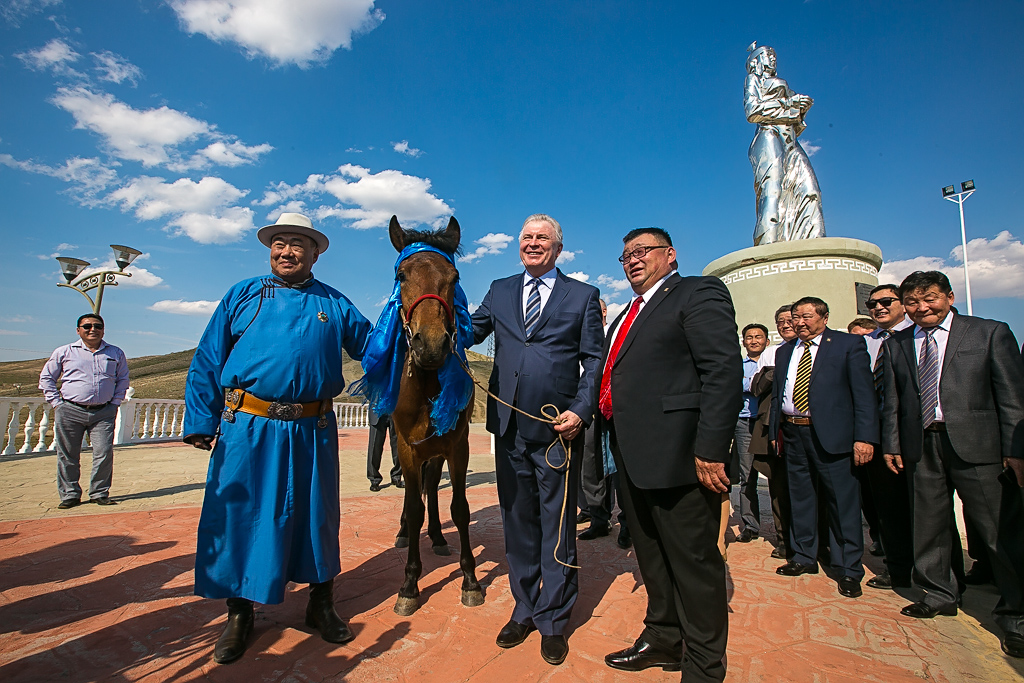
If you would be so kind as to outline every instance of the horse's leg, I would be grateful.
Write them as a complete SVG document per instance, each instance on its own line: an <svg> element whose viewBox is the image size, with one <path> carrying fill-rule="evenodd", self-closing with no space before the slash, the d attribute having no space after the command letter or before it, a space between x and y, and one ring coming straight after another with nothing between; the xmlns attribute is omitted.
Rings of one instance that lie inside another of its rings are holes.
<svg viewBox="0 0 1024 683"><path fill-rule="evenodd" d="M401 518L400 528L395 540L394 544L396 548L404 548L409 546L409 534L407 520L407 503L404 502ZM409 494L406 491L406 496Z"/></svg>
<svg viewBox="0 0 1024 683"><path fill-rule="evenodd" d="M426 496L427 510L428 535L432 543L432 549L435 554L441 556L449 556L451 552L442 533L439 516L438 497L438 491L444 460L440 456L424 463L423 468L423 492Z"/></svg>
<svg viewBox="0 0 1024 683"><path fill-rule="evenodd" d="M448 461L449 472L452 488L451 516L458 530L461 548L460 555L460 567L463 573L462 595L461 600L463 605L470 607L478 606L484 603L483 593L475 574L476 563L469 537L470 510L466 496L466 480L469 455L468 438L459 443Z"/></svg>
<svg viewBox="0 0 1024 683"><path fill-rule="evenodd" d="M404 582L400 589L394 611L401 616L411 616L418 607L418 582L422 569L419 545L418 543L409 543ZM420 467L403 468L406 479L405 498L405 518L409 539L418 539L424 516L424 506L421 496Z"/></svg>

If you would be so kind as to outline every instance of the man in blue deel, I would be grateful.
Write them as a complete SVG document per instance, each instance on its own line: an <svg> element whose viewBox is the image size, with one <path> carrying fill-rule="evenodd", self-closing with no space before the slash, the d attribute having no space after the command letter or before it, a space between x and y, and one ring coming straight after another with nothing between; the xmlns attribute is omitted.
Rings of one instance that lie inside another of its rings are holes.
<svg viewBox="0 0 1024 683"><path fill-rule="evenodd" d="M314 278L310 269L328 246L328 239L303 214L283 213L276 224L259 229L258 239L270 249L271 275L247 279L233 286L218 305L195 353L187 378L184 441L212 453L198 534L194 593L207 598L227 599L227 624L214 649L214 661L224 664L242 656L254 623L253 603L281 604L288 581L311 584L305 623L330 643L344 643L355 637L333 606L333 578L340 573L338 434L331 399L343 391L342 348L356 361L362 358L371 325L344 295Z"/></svg>

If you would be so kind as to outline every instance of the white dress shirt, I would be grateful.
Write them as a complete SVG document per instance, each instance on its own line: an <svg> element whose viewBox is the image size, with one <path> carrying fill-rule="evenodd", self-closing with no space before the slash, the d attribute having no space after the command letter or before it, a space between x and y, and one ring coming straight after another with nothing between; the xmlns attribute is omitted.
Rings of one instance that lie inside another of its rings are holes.
<svg viewBox="0 0 1024 683"><path fill-rule="evenodd" d="M809 350L804 348L804 342L798 338L792 342L797 345L793 352L788 369L782 400L782 412L786 415L806 417L810 417L810 411L805 412L797 411L794 405L793 392L800 360L805 352L810 352L812 361L812 368L820 344L821 334L809 340L812 344Z"/></svg>
<svg viewBox="0 0 1024 683"><path fill-rule="evenodd" d="M632 297L626 309L627 314L622 317L620 323L617 325L612 333L613 335L609 348L613 348L622 322L628 317L628 311L638 297L642 300L636 315L639 316L639 314L665 281L678 271L673 270L660 279L655 285L651 287L642 295Z"/></svg>
<svg viewBox="0 0 1024 683"><path fill-rule="evenodd" d="M879 353L884 341L881 337L881 333L885 330L882 328L878 328L865 336L865 340L870 358L870 367L874 369ZM898 331L905 329L913 325L911 320L907 316L890 330L893 334Z"/></svg>
<svg viewBox="0 0 1024 683"><path fill-rule="evenodd" d="M949 335L950 324L954 314L951 309L944 320L936 326L933 335L938 353L938 364L937 387L941 387L941 380L945 353ZM921 354L925 336L924 328L914 325L914 342L918 365L920 367ZM935 422L944 422L941 400L941 391L938 391L938 398L935 413Z"/></svg>
<svg viewBox="0 0 1024 683"><path fill-rule="evenodd" d="M539 277L540 283L538 286L538 290L540 297L540 309L539 314L542 314L545 306L552 292L556 277L557 268L552 268L551 270ZM522 295L522 304L524 315L527 309L528 301L529 296L532 290L532 284L533 276L526 272L524 274L524 285Z"/></svg>

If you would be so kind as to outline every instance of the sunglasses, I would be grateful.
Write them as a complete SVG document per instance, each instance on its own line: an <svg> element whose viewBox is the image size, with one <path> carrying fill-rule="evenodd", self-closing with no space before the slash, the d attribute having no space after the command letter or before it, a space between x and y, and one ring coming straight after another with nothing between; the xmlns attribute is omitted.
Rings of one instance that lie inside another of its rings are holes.
<svg viewBox="0 0 1024 683"><path fill-rule="evenodd" d="M81 325L80 328L84 330L94 330L92 329L101 330L105 329L103 324L90 324L86 323Z"/></svg>
<svg viewBox="0 0 1024 683"><path fill-rule="evenodd" d="M899 298L893 297L885 297L878 299L868 299L865 303L866 307L870 310L875 308L879 304L888 309L894 302L900 301Z"/></svg>

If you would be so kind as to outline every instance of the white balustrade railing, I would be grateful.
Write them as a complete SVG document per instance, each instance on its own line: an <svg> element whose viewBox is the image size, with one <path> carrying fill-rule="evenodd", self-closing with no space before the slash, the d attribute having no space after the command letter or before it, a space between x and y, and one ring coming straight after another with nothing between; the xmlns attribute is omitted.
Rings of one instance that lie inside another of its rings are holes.
<svg viewBox="0 0 1024 683"><path fill-rule="evenodd" d="M115 425L114 445L178 441L182 438L185 407L184 400L160 399L133 399L134 389L130 388L126 398L119 408ZM41 398L0 397L0 424L6 425L0 444L0 455L9 455L55 451L53 424L53 408ZM334 403L334 409L339 429L369 427L367 405L353 403ZM87 434L82 447L90 448Z"/></svg>

